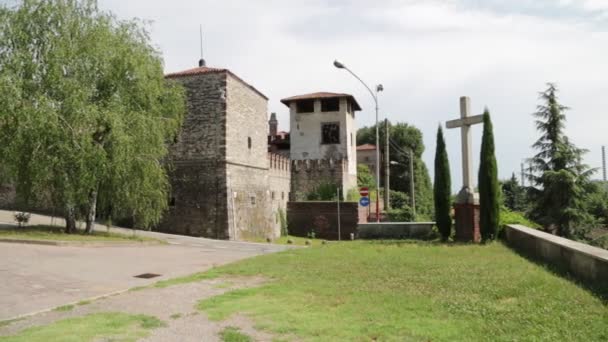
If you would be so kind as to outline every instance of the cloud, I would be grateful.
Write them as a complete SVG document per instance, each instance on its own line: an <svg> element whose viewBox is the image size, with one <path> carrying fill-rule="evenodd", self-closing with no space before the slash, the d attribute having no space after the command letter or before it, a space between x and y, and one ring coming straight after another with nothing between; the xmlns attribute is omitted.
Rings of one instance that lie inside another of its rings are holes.
<svg viewBox="0 0 608 342"><path fill-rule="evenodd" d="M333 68L332 61L339 58L370 84L383 83L386 89L380 96L381 113L394 121L406 121L422 129L427 149L423 158L431 169L437 124L458 116L458 98L463 95L471 96L474 111L480 113L486 105L490 108L494 123L500 177L505 178L519 169L519 162L533 154L529 147L537 137L531 115L537 104L537 92L544 89L545 81L558 82L563 102L573 108L568 114L567 132L575 143L591 150L586 162L598 167L600 144L607 144L604 131L608 126L606 86L605 76L608 72L607 1L592 0L580 1L519 0L501 1L452 0L446 1L274 1L199 1L101 0L99 5L123 18L136 17L154 20L151 29L153 42L163 51L167 72L194 67L199 57L198 25L203 24L205 35L205 56L209 65L229 68L270 97L269 110L277 112L283 129L288 125L288 110L278 101L284 97L314 91L336 91L353 93L365 110L357 116L359 126L373 123L372 101L364 88L347 73ZM456 189L460 184L460 137L457 131L449 130L446 135ZM474 140L480 142L481 128L474 127Z"/></svg>

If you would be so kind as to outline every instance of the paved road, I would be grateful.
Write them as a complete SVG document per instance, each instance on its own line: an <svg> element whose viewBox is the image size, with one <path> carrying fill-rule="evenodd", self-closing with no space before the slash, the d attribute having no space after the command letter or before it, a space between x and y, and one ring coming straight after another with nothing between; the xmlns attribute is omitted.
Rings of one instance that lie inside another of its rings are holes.
<svg viewBox="0 0 608 342"><path fill-rule="evenodd" d="M92 247L50 246L4 243L0 243L0 320L7 319L102 295L125 290L132 287L150 284L159 280L172 278L206 270L214 266L228 263L257 255L286 250L286 246L240 242L222 241L149 232L138 231L137 233L166 240L170 245ZM0 223L11 223L12 212L0 211ZM49 217L33 215L31 222L37 224L51 222ZM142 279L133 277L143 273L153 273L162 275L152 279ZM120 227L111 229L118 232Z"/></svg>

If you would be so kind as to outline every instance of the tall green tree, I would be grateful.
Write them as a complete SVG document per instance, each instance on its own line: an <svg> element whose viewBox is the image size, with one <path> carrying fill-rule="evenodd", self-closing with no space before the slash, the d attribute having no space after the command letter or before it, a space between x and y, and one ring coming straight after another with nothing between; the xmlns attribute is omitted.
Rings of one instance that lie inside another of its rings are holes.
<svg viewBox="0 0 608 342"><path fill-rule="evenodd" d="M183 89L164 79L160 53L153 48L147 30L137 21L120 21L109 13L101 12L95 0L23 0L15 7L0 7L0 155L23 203L43 202L64 210L67 232L73 232L77 218L87 221L87 231L92 231L98 206L107 207L111 216L126 215L133 217L139 226L146 227L158 222L167 205L168 180L162 161L167 152L167 142L176 135L185 107Z"/></svg>
<svg viewBox="0 0 608 342"><path fill-rule="evenodd" d="M549 83L546 90L540 93L542 104L537 107L537 111L533 114L536 119L536 127L541 135L532 147L538 151L536 155L530 159L531 166L529 176L532 186L529 190L529 194L532 206L530 214L531 218L542 225L548 230L554 231L559 235L565 237L573 237L578 234L576 227L586 219L587 215L584 209L585 195L585 188L589 185L590 177L594 171L582 162L582 157L586 151L578 148L570 142L564 131L566 118L565 113L568 108L559 103L557 95L557 87L553 84Z"/></svg>
<svg viewBox="0 0 608 342"><path fill-rule="evenodd" d="M514 172L511 178L503 182L501 187L502 191L502 198L506 207L512 211L523 212L527 209L525 188L519 184L518 180Z"/></svg>
<svg viewBox="0 0 608 342"><path fill-rule="evenodd" d="M496 239L498 234L500 210L500 190L497 173L497 165L495 155L495 149L492 124L489 111L486 109L483 115L483 120L484 126L482 140L480 163L478 178L478 184L480 200L480 228L482 240L485 241Z"/></svg>
<svg viewBox="0 0 608 342"><path fill-rule="evenodd" d="M434 163L434 198L435 220L443 241L447 241L451 235L452 219L450 215L451 209L451 179L448 155L447 154L445 142L441 126L439 126L437 133L436 153Z"/></svg>
<svg viewBox="0 0 608 342"><path fill-rule="evenodd" d="M399 123L393 124L389 122L390 137L391 143L389 147L390 159L400 164L391 166L390 189L400 191L406 193L411 197L409 185L410 180L409 169L409 151L412 150L414 154L414 176L416 207L416 212L418 217L426 219L430 219L434 216L433 201L433 194L431 181L427 167L422 158L422 154L425 149L423 141L423 136L420 130L414 126L404 123ZM375 145L375 126L360 128L357 133L357 145L369 143ZM380 144L381 151L384 151L385 137L386 131L384 123L382 123L379 130L380 134Z"/></svg>

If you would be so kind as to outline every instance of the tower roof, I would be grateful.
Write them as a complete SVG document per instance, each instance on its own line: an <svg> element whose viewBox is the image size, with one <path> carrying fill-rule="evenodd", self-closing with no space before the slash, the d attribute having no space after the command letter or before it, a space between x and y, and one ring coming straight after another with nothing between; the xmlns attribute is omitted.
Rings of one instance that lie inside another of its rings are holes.
<svg viewBox="0 0 608 342"><path fill-rule="evenodd" d="M198 67L180 71L166 74L165 78L173 79L192 76L216 73L225 73L230 75L234 78L257 93L265 99L268 100L268 97L254 87L243 80L228 69L220 68L215 68L203 66Z"/></svg>
<svg viewBox="0 0 608 342"><path fill-rule="evenodd" d="M353 109L360 112L361 108L355 99L351 94L342 93L324 92L316 92L312 93L294 96L282 99L281 102L289 107L290 103L295 101L306 100L320 99L341 98L346 98L351 101L353 105Z"/></svg>

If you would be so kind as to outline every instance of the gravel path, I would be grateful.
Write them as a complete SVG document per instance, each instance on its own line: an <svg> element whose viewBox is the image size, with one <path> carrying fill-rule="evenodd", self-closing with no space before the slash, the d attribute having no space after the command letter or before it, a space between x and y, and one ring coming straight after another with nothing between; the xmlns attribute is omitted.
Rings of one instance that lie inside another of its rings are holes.
<svg viewBox="0 0 608 342"><path fill-rule="evenodd" d="M32 316L9 324L0 328L0 336L13 335L24 329L35 326L46 325L65 318L76 317L99 312L122 312L134 314L144 314L154 316L164 321L167 325L152 331L150 336L141 341L178 341L182 342L193 341L220 341L218 334L225 326L232 326L240 328L242 332L250 336L256 341L273 341L273 335L258 331L253 328L253 322L243 315L235 315L224 321L218 322L210 321L204 312L200 312L195 308L199 300L223 294L236 289L259 286L264 283L264 279L257 277L230 278L221 278L172 286L165 288L146 288L142 290L128 292L98 300L86 305L78 305L69 311L52 311Z"/></svg>

